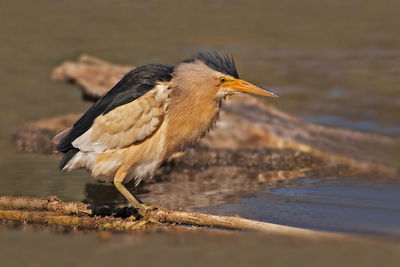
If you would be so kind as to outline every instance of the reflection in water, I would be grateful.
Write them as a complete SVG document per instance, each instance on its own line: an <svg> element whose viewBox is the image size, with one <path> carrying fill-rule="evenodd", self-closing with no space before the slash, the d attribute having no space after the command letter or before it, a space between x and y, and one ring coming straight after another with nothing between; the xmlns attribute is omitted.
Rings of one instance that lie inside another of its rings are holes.
<svg viewBox="0 0 400 267"><path fill-rule="evenodd" d="M166 179L158 182L154 180L135 188L133 184L127 187L144 202L149 204L160 205L174 209L216 205L230 203L237 203L244 197L256 196L262 189L278 185L283 186L290 183L297 178L302 177L306 174L301 171L271 171L258 174L254 173L254 177L249 177L249 172L245 175L240 175L244 170L240 168L230 167L223 167L219 168L210 168L200 173L189 173L175 174L172 179ZM126 199L118 192L112 184L96 182L90 182L85 185L85 197L84 202L90 203L94 205L127 205Z"/></svg>
<svg viewBox="0 0 400 267"><path fill-rule="evenodd" d="M165 206L169 208L186 208L239 202L242 197L254 196L262 189L274 186L288 184L295 178L304 177L308 169L322 162L308 155L292 151L280 152L264 149L214 150L204 147L186 149L184 154L165 163L157 172L154 178L137 188L134 187L133 182L128 185L129 189L136 194L143 202ZM121 195L111 184L89 183L85 185L85 202L101 205L126 204L126 200ZM286 162L297 162L295 166ZM296 166L298 170L293 170Z"/></svg>

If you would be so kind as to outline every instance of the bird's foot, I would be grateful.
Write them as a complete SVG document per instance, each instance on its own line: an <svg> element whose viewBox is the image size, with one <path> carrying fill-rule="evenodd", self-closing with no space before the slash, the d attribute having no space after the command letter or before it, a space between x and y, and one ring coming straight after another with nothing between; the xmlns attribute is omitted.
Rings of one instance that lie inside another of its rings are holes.
<svg viewBox="0 0 400 267"><path fill-rule="evenodd" d="M139 221L129 228L132 230L139 230L143 228L148 222L145 220L141 220Z"/></svg>
<svg viewBox="0 0 400 267"><path fill-rule="evenodd" d="M161 222L160 222L153 217L149 212L151 210L155 207L141 203L141 207L138 209L137 209L139 214L142 218L142 220L148 222L156 224L161 224Z"/></svg>
<svg viewBox="0 0 400 267"><path fill-rule="evenodd" d="M141 203L141 206L147 211L152 209L153 207L153 206L145 204L146 203Z"/></svg>
<svg viewBox="0 0 400 267"><path fill-rule="evenodd" d="M151 223L159 225L163 224L160 222L150 215L151 216L147 216L149 217L142 219L144 220Z"/></svg>
<svg viewBox="0 0 400 267"><path fill-rule="evenodd" d="M149 214L145 214L144 216L140 215L140 217L138 216L133 216L133 215L128 218L127 217L127 221L133 222L135 224L130 227L133 230L139 230L148 225L148 224L153 225L160 225L161 223Z"/></svg>

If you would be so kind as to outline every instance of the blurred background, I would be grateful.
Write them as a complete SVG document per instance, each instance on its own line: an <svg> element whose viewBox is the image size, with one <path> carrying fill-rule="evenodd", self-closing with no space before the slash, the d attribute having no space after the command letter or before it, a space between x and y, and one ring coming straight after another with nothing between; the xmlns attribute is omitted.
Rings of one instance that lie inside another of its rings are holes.
<svg viewBox="0 0 400 267"><path fill-rule="evenodd" d="M395 0L356 0L246 1L242 0L176 1L147 1L99 0L93 1L61 0L19 1L0 1L0 194L45 197L54 194L67 201L80 201L85 198L85 185L94 183L86 172L76 172L61 176L57 169L57 161L49 156L17 152L11 137L22 123L64 114L84 112L92 103L82 101L79 90L68 84L51 81L50 76L52 69L66 60L74 60L84 53L121 65L139 65L156 62L174 65L198 51L215 50L234 54L240 76L249 81L275 90L281 97L273 104L281 110L310 122L385 135L398 138L400 131L400 2ZM239 214L245 217L309 228L394 236L400 237L400 185L398 181L380 179L364 181L331 177L318 182L309 177L301 182L302 186L264 190L260 188L250 194L241 193L239 197L227 198L206 207L191 202L190 206L205 211L226 214Z"/></svg>

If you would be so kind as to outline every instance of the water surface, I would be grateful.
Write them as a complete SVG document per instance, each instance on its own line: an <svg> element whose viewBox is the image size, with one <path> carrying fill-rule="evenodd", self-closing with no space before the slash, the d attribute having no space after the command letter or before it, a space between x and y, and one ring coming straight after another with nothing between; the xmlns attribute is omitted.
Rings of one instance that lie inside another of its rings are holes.
<svg viewBox="0 0 400 267"><path fill-rule="evenodd" d="M239 204L231 204L200 208L198 210L221 214L237 214L246 218L294 226L321 230L376 235L400 238L400 180L383 182L359 180L350 178L346 179L331 178L319 179L306 178L308 179L300 179L290 186L281 187L264 190L255 197L242 199Z"/></svg>

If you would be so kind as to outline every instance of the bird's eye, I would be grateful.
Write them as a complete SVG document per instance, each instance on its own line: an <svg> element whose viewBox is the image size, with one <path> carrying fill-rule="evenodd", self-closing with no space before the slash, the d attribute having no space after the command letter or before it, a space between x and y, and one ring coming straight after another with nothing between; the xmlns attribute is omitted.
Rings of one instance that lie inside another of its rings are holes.
<svg viewBox="0 0 400 267"><path fill-rule="evenodd" d="M223 83L227 80L223 77L220 77L219 79L221 83Z"/></svg>

